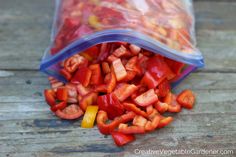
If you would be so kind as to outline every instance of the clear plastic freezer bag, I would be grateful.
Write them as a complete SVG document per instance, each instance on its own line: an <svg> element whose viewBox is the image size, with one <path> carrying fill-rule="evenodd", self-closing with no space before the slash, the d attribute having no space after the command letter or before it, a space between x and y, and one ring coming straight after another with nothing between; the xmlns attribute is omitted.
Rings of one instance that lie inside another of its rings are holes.
<svg viewBox="0 0 236 157"><path fill-rule="evenodd" d="M96 62L100 62L102 54L105 50L109 54L113 52L117 44L122 45L130 51L130 44L135 45L142 48L142 51L154 52L163 56L169 60L174 69L180 65L185 63L185 66L172 82L176 84L184 78L191 72L196 69L204 66L203 57L201 53L196 47L194 27L194 18L192 4L192 0L106 0L56 0L56 8L51 38L51 45L45 52L40 66L40 70L65 82L67 81L65 73L61 72L62 66L65 61L72 60L83 60L85 57L80 55L87 51L92 57L96 57Z"/></svg>

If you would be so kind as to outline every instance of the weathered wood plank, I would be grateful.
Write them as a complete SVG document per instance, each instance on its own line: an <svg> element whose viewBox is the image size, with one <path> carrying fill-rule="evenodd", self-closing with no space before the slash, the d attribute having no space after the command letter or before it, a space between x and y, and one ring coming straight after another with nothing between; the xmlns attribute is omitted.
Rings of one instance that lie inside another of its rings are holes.
<svg viewBox="0 0 236 157"><path fill-rule="evenodd" d="M236 21L234 16L236 12L235 8L236 6L236 5L235 1L231 0L229 3L229 1L221 0L213 0L215 1L209 0L200 0L202 1L197 0L195 1L194 2L194 7L196 18L196 26L198 30L204 29L217 30L235 30Z"/></svg>
<svg viewBox="0 0 236 157"><path fill-rule="evenodd" d="M45 0L38 1L26 0L22 3L14 0L0 0L0 42L0 69L26 69L30 70L34 69L38 69L44 49L48 46L53 13L53 1ZM210 1L196 1L195 4L197 31L197 36L199 44L199 47L203 52L206 59L206 70L231 70L235 71L236 63L232 61L236 59L235 51L236 33L234 27L235 26L236 2L231 2L229 6L228 2L221 2L213 3ZM225 54L221 61L222 54Z"/></svg>
<svg viewBox="0 0 236 157"><path fill-rule="evenodd" d="M111 137L105 137L99 133L97 128L87 130L80 128L81 119L77 121L69 121L61 120L56 117L49 111L41 93L43 89L49 87L48 82L45 76L38 72L30 71L22 72L16 71L4 72L0 71L0 85L2 90L0 90L0 154L10 154L13 156L18 156L13 152L18 152L24 155L29 155L33 154L36 156L66 156L70 154L69 156L83 155L90 156L96 155L101 156L112 154L115 156L135 156L134 151L136 149L176 149L192 148L197 149L203 148L210 149L232 149L236 150L236 111L236 93L234 92L236 87L236 74L232 73L194 73L189 77L179 86L175 89L177 92L185 88L191 88L197 93L197 103L195 107L192 111L184 110L180 114L174 115L175 120L172 124L164 129L143 136L139 136L137 141L123 148L117 148L113 143Z"/></svg>

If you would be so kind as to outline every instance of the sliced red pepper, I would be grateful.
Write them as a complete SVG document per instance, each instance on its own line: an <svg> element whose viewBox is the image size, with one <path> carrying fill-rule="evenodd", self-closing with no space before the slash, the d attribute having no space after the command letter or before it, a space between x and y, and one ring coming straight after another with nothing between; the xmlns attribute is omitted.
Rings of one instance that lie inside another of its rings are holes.
<svg viewBox="0 0 236 157"><path fill-rule="evenodd" d="M158 92L159 95L157 96L164 97L170 92L171 88L170 84L166 79L164 80L158 85L159 93Z"/></svg>
<svg viewBox="0 0 236 157"><path fill-rule="evenodd" d="M176 100L176 96L170 92L169 92L165 98L164 99L164 103L167 103L168 105L168 112L180 112L181 111L181 107Z"/></svg>
<svg viewBox="0 0 236 157"><path fill-rule="evenodd" d="M93 85L98 85L103 83L101 69L99 64L92 64L94 65L90 65L89 68L92 72L91 79L90 80L90 84Z"/></svg>
<svg viewBox="0 0 236 157"><path fill-rule="evenodd" d="M45 91L44 89L44 93L45 99L48 105L53 106L56 104L56 100L55 99L56 95L54 91L50 89L46 89Z"/></svg>
<svg viewBox="0 0 236 157"><path fill-rule="evenodd" d="M87 87L87 88L82 85L83 84L78 84L76 87L77 91L80 95L84 96L91 92L92 90L91 89Z"/></svg>
<svg viewBox="0 0 236 157"><path fill-rule="evenodd" d="M134 101L137 105L142 106L148 106L158 101L158 98L153 89L151 89L146 92L140 95L134 99Z"/></svg>
<svg viewBox="0 0 236 157"><path fill-rule="evenodd" d="M150 105L146 107L146 112L148 115L152 114L154 110L153 105Z"/></svg>
<svg viewBox="0 0 236 157"><path fill-rule="evenodd" d="M121 82L128 82L134 79L137 73L134 71L127 71L127 74L125 78L121 80L123 81Z"/></svg>
<svg viewBox="0 0 236 157"><path fill-rule="evenodd" d="M114 132L111 133L112 137L114 141L117 146L122 146L135 140L135 136L133 135L122 134L122 133L114 131Z"/></svg>
<svg viewBox="0 0 236 157"><path fill-rule="evenodd" d="M103 61L109 56L109 52L111 48L111 44L106 43L102 43L101 45L100 52L97 58L97 61Z"/></svg>
<svg viewBox="0 0 236 157"><path fill-rule="evenodd" d="M108 119L107 112L106 112L102 110L100 110L97 115L97 125L99 129L102 134L109 134L114 131L115 128L119 126L120 123L125 123L131 120L135 117L135 113L131 112L129 112L121 116L116 118L111 122L108 125L106 122Z"/></svg>
<svg viewBox="0 0 236 157"><path fill-rule="evenodd" d="M123 101L133 94L137 89L138 91L138 87L134 86L136 85L123 83L121 84L119 84L117 88L118 89L115 89L114 93L119 100L119 101Z"/></svg>
<svg viewBox="0 0 236 157"><path fill-rule="evenodd" d="M64 64L64 68L69 72L71 73L75 72L78 68L87 67L88 63L88 60L84 58L84 57L77 54L71 57L66 60L65 60Z"/></svg>
<svg viewBox="0 0 236 157"><path fill-rule="evenodd" d="M141 83L147 86L148 86L149 89L155 88L159 83L160 82L157 82L162 80L155 81L157 80L153 78L155 77L151 77L153 76L148 72L145 72L145 73L141 81Z"/></svg>
<svg viewBox="0 0 236 157"><path fill-rule="evenodd" d="M101 133L104 134L110 134L120 123L120 119L116 119L111 122L112 123L106 124L106 122L108 119L107 113L105 111L101 110L100 110L97 115L97 126Z"/></svg>
<svg viewBox="0 0 236 157"><path fill-rule="evenodd" d="M84 96L80 102L80 106L83 111L86 111L87 106L95 104L97 102L98 94L94 92L92 92Z"/></svg>
<svg viewBox="0 0 236 157"><path fill-rule="evenodd" d="M167 111L168 110L168 106L170 106L166 103L163 103L159 101L158 102L154 104L154 106L157 110L159 113L163 113Z"/></svg>
<svg viewBox="0 0 236 157"><path fill-rule="evenodd" d="M139 63L140 67L141 66L143 71L147 70L146 69L147 64L146 64L149 59L146 55L145 57L142 53L139 53L138 55Z"/></svg>
<svg viewBox="0 0 236 157"><path fill-rule="evenodd" d="M123 103L124 108L129 111L132 111L138 115L140 115L144 117L148 117L147 113L143 111L134 104L130 103Z"/></svg>
<svg viewBox="0 0 236 157"><path fill-rule="evenodd" d="M118 59L115 55L111 54L113 55L110 55L107 59L108 62L111 63L114 61Z"/></svg>
<svg viewBox="0 0 236 157"><path fill-rule="evenodd" d="M140 67L138 58L139 57L135 56L130 59L128 61L125 66L126 70L133 71L140 75L141 75L142 71L141 67Z"/></svg>
<svg viewBox="0 0 236 157"><path fill-rule="evenodd" d="M88 57L87 59L90 58L90 60L96 59L97 58L99 54L99 50L98 46L93 46L87 49L82 53L79 54L85 57L85 58Z"/></svg>
<svg viewBox="0 0 236 157"><path fill-rule="evenodd" d="M88 68L86 67L82 67L84 68L79 68L76 72L71 81L71 82L76 84L80 83L84 86L87 87L89 85L91 76L92 75L92 71Z"/></svg>
<svg viewBox="0 0 236 157"><path fill-rule="evenodd" d="M58 110L64 110L62 109L66 108L67 104L64 100L63 102L61 102L51 107L51 111L56 112Z"/></svg>
<svg viewBox="0 0 236 157"><path fill-rule="evenodd" d="M111 93L113 91L116 86L116 78L115 74L113 70L111 70L110 77L107 84L107 93Z"/></svg>
<svg viewBox="0 0 236 157"><path fill-rule="evenodd" d="M127 72L124 67L120 59L116 59L116 60L112 62L112 66L113 66L116 78L117 81L121 81L123 79L127 76Z"/></svg>
<svg viewBox="0 0 236 157"><path fill-rule="evenodd" d="M186 64L184 64L180 62L178 62L168 58L165 58L165 61L167 64L176 75L180 75L181 72L185 65Z"/></svg>
<svg viewBox="0 0 236 157"><path fill-rule="evenodd" d="M71 73L69 72L65 69L61 69L60 72L61 75L65 77L64 78L68 81L70 81L72 77Z"/></svg>
<svg viewBox="0 0 236 157"><path fill-rule="evenodd" d="M147 131L151 131L155 130L158 126L160 122L160 116L159 115L155 115L151 120L152 121L148 121L145 126L145 130Z"/></svg>
<svg viewBox="0 0 236 157"><path fill-rule="evenodd" d="M162 117L158 125L158 128L162 128L166 126L172 122L173 120L173 118L171 117Z"/></svg>
<svg viewBox="0 0 236 157"><path fill-rule="evenodd" d="M118 132L125 134L144 134L145 132L145 128L140 126L129 126L126 124L121 123L118 128Z"/></svg>
<svg viewBox="0 0 236 157"><path fill-rule="evenodd" d="M55 113L56 115L62 119L66 119L71 120L76 119L82 116L83 115L83 111L80 109L78 105L73 104L71 105L66 107L65 109L61 110L57 110Z"/></svg>
<svg viewBox="0 0 236 157"><path fill-rule="evenodd" d="M136 115L133 120L132 124L135 126L145 127L146 124L148 120L142 116L138 115Z"/></svg>
<svg viewBox="0 0 236 157"><path fill-rule="evenodd" d="M133 44L132 43L129 47L129 49L130 49L132 54L134 55L138 55L141 50L141 48Z"/></svg>
<svg viewBox="0 0 236 157"><path fill-rule="evenodd" d="M113 53L113 55L119 58L123 57L127 56L125 57L130 56L131 56L131 54L122 44L120 47L116 49Z"/></svg>
<svg viewBox="0 0 236 157"><path fill-rule="evenodd" d="M97 102L98 105L100 110L103 110L107 112L108 114L109 119L114 119L116 117L120 116L124 113L124 109L123 105L119 102L118 98L112 93L110 94L109 94L101 96L98 97Z"/></svg>
<svg viewBox="0 0 236 157"><path fill-rule="evenodd" d="M66 87L61 87L57 89L57 94L56 92L57 96L57 99L61 101L65 101L66 102L68 98L68 91Z"/></svg>
<svg viewBox="0 0 236 157"><path fill-rule="evenodd" d="M175 75L168 66L164 60L164 57L160 56L161 55L157 55L151 58L147 61L147 69L149 73L150 71L150 74L157 80L155 81L162 82L159 80L163 80L163 78L167 78L169 80L173 79L175 76Z"/></svg>
<svg viewBox="0 0 236 157"><path fill-rule="evenodd" d="M57 81L57 82L52 83L51 86L53 89L56 89L63 86L65 84L62 82Z"/></svg>
<svg viewBox="0 0 236 157"><path fill-rule="evenodd" d="M109 64L106 62L102 62L102 69L104 74L107 74L111 72Z"/></svg>
<svg viewBox="0 0 236 157"><path fill-rule="evenodd" d="M65 86L67 88L68 94L68 99L71 98L77 98L77 94L78 96L76 86L75 84L70 84L72 83L68 84Z"/></svg>
<svg viewBox="0 0 236 157"><path fill-rule="evenodd" d="M187 89L187 90L182 91L177 97L177 102L183 107L188 109L192 109L195 101L195 97L192 91Z"/></svg>
<svg viewBox="0 0 236 157"><path fill-rule="evenodd" d="M94 91L97 92L103 93L107 93L107 86L104 84L99 85L95 86Z"/></svg>

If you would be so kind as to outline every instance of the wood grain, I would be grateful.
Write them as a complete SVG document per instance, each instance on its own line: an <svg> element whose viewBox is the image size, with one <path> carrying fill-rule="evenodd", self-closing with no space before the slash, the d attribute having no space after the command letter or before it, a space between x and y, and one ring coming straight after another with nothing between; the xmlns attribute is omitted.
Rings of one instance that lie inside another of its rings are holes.
<svg viewBox="0 0 236 157"><path fill-rule="evenodd" d="M50 156L54 155L59 156L66 156L69 151L71 156L78 154L88 156L94 156L95 154L99 156L109 155L111 153L116 156L133 156L135 149L176 149L191 148L199 149L207 147L209 149L236 149L235 144L236 138L236 121L235 117L236 113L236 93L234 92L236 87L236 74L232 73L222 75L218 73L195 73L186 79L175 91L177 92L185 88L192 88L197 95L197 103L193 111L185 110L179 114L174 115L175 121L169 126L165 128L143 136L139 136L137 141L123 148L117 148L113 143L111 137L105 137L98 132L97 128L87 130L80 128L80 124L81 120L75 121L70 121L60 120L51 113L43 99L41 91L48 86L47 80L45 76L38 72L28 71L23 72L15 71L11 71L11 75L8 74L0 79L0 86L6 90L0 92L0 130L1 134L0 141L0 153L5 154L9 153L13 156L15 151L29 155L35 154L37 156ZM226 78L231 85L226 85L224 81Z"/></svg>
<svg viewBox="0 0 236 157"><path fill-rule="evenodd" d="M207 1L199 0L195 1L195 5L198 46L204 54L206 64L205 68L194 73L181 83L174 91L177 93L186 88L193 89L197 96L197 102L193 110L184 110L178 114L171 114L176 119L172 124L165 128L146 135L137 136L137 140L129 145L121 148L115 146L110 136L105 136L101 135L96 127L92 129L84 129L80 128L81 119L73 121L60 120L51 113L43 98L42 91L49 86L46 76L37 71L43 51L47 46L49 42L51 24L53 12L53 1L47 0L26 0L22 1L12 0L0 0L0 110L0 157L29 157L33 156L40 157L55 157L100 156L113 157L156 156L154 155L135 154L135 149L146 150L151 149L155 150L184 149L227 149L234 150L234 154L228 155L233 157L236 153L236 59L236 32L235 28L236 22L236 2L232 1ZM178 156L200 156L198 155L173 155Z"/></svg>

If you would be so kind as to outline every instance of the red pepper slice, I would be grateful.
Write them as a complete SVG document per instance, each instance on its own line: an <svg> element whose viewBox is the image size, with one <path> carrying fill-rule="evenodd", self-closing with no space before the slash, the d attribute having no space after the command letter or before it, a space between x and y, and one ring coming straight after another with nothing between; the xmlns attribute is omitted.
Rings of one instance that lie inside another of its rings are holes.
<svg viewBox="0 0 236 157"><path fill-rule="evenodd" d="M99 54L99 50L98 46L93 46L91 47L87 49L82 53L80 55L84 56L82 55L86 54L86 56L90 58L92 60L97 58ZM86 58L85 55L84 57Z"/></svg>
<svg viewBox="0 0 236 157"><path fill-rule="evenodd" d="M143 111L134 104L130 103L123 103L124 108L129 111L132 111L138 115L140 115L144 117L148 117L147 113Z"/></svg>
<svg viewBox="0 0 236 157"><path fill-rule="evenodd" d="M125 66L126 70L133 71L140 75L141 75L142 71L142 70L139 64L138 65L139 61L137 56L135 56L130 59L128 61Z"/></svg>
<svg viewBox="0 0 236 157"><path fill-rule="evenodd" d="M166 79L162 81L158 86L159 92L158 93L159 95L157 96L164 97L170 92L171 88L171 87L168 81Z"/></svg>
<svg viewBox="0 0 236 157"><path fill-rule="evenodd" d="M136 126L145 127L145 126L148 121L147 119L142 116L138 115L136 115L133 120L132 124Z"/></svg>
<svg viewBox="0 0 236 157"><path fill-rule="evenodd" d="M177 97L177 102L183 107L188 109L192 109L195 101L195 97L192 91L187 89L187 90L182 91Z"/></svg>
<svg viewBox="0 0 236 157"><path fill-rule="evenodd" d="M65 77L64 78L68 81L70 81L72 77L71 73L69 72L65 69L61 69L60 72L61 75Z"/></svg>
<svg viewBox="0 0 236 157"><path fill-rule="evenodd" d="M116 117L120 116L124 113L124 109L123 105L119 102L118 98L112 93L110 94L109 94L101 96L98 97L97 102L98 105L100 110L103 110L107 112L108 114L109 119L114 119Z"/></svg>
<svg viewBox="0 0 236 157"><path fill-rule="evenodd" d="M135 45L131 44L129 47L129 49L130 49L132 54L134 55L138 55L141 50L141 48Z"/></svg>
<svg viewBox="0 0 236 157"><path fill-rule="evenodd" d="M115 55L111 54L113 55L110 55L107 59L108 62L111 63L114 61L118 59Z"/></svg>
<svg viewBox="0 0 236 157"><path fill-rule="evenodd" d="M84 58L84 57L77 54L71 57L66 60L65 60L64 64L64 68L69 72L71 73L75 72L78 68L87 67L88 63L88 60Z"/></svg>
<svg viewBox="0 0 236 157"><path fill-rule="evenodd" d="M98 63L100 61L104 61L109 55L109 53L111 48L111 44L106 43L102 43L101 45L100 52L97 58Z"/></svg>
<svg viewBox="0 0 236 157"><path fill-rule="evenodd" d="M98 94L94 92L92 92L84 96L80 102L80 106L83 111L86 111L87 106L95 104L97 102Z"/></svg>
<svg viewBox="0 0 236 157"><path fill-rule="evenodd" d="M91 89L89 88L84 87L82 84L78 84L76 87L77 91L80 95L84 96L91 92Z"/></svg>
<svg viewBox="0 0 236 157"><path fill-rule="evenodd" d="M102 62L102 69L104 74L107 74L111 72L109 64L106 62Z"/></svg>
<svg viewBox="0 0 236 157"><path fill-rule="evenodd" d="M163 113L167 111L168 110L168 106L170 106L166 103L163 103L159 101L158 102L154 104L154 106L157 110L159 113Z"/></svg>
<svg viewBox="0 0 236 157"><path fill-rule="evenodd" d="M45 99L48 105L53 106L56 104L56 100L55 99L56 95L54 91L50 89L46 89L45 91L44 89L44 93Z"/></svg>
<svg viewBox="0 0 236 157"><path fill-rule="evenodd" d="M157 55L151 58L147 61L147 67L148 73L149 71L151 75L155 78L157 82L162 82L159 80L163 80L163 77L168 79L169 80L173 79L175 76L175 75L168 66L164 60L164 57L160 56L161 55Z"/></svg>
<svg viewBox="0 0 236 157"><path fill-rule="evenodd" d="M102 85L97 85L94 89L95 93L96 92L106 93L107 91L107 86L104 84L100 84Z"/></svg>
<svg viewBox="0 0 236 157"><path fill-rule="evenodd" d="M71 81L71 83L75 83L76 84L80 83L84 86L87 87L89 85L91 76L92 75L92 71L88 68L86 67L82 67L84 68L79 68L73 77Z"/></svg>
<svg viewBox="0 0 236 157"><path fill-rule="evenodd" d="M57 110L55 113L56 115L62 119L64 119L71 120L76 119L82 116L83 115L83 111L80 109L78 105L73 104L71 105L66 107L65 109L61 110Z"/></svg>
<svg viewBox="0 0 236 157"><path fill-rule="evenodd" d="M158 126L161 118L159 113L158 113L156 109L154 109L153 108L152 113L150 113L148 117L149 119L150 120L146 123L145 128L146 131L151 131L155 130Z"/></svg>
<svg viewBox="0 0 236 157"><path fill-rule="evenodd" d="M56 112L58 110L64 110L62 109L66 108L67 104L64 100L63 102L59 102L61 103L55 105L51 107L51 111Z"/></svg>
<svg viewBox="0 0 236 157"><path fill-rule="evenodd" d="M97 85L102 84L103 80L102 79L101 69L99 64L92 64L94 65L90 65L89 68L92 72L91 79L90 80L90 84L93 85Z"/></svg>
<svg viewBox="0 0 236 157"><path fill-rule="evenodd" d="M144 134L145 132L145 128L140 126L129 126L126 124L121 123L118 128L118 132L125 134Z"/></svg>
<svg viewBox="0 0 236 157"><path fill-rule="evenodd" d="M135 136L133 135L129 135L120 133L120 132L115 131L111 133L112 136L114 141L117 146L122 146L135 140Z"/></svg>
<svg viewBox="0 0 236 157"><path fill-rule="evenodd" d="M151 89L146 92L140 95L134 99L134 102L140 106L148 106L158 101L158 98L153 89Z"/></svg>
<svg viewBox="0 0 236 157"><path fill-rule="evenodd" d="M158 126L160 122L160 116L157 115L155 116L150 120L152 121L148 121L145 126L145 130L147 131L151 131L155 130Z"/></svg>
<svg viewBox="0 0 236 157"><path fill-rule="evenodd" d="M107 84L107 93L111 93L113 91L116 86L116 77L114 72L112 68L110 75L110 78Z"/></svg>
<svg viewBox="0 0 236 157"><path fill-rule="evenodd" d="M113 66L116 78L117 81L121 81L123 79L127 76L127 71L126 71L124 66L123 65L121 61L121 59L116 59L116 60L112 62L112 66Z"/></svg>
<svg viewBox="0 0 236 157"><path fill-rule="evenodd" d="M122 44L120 47L116 49L113 53L113 55L119 58L127 56L125 57L127 57L131 55L131 54Z"/></svg>
<svg viewBox="0 0 236 157"><path fill-rule="evenodd" d="M127 71L127 75L126 76L122 81L123 82L128 82L134 79L137 73L134 71Z"/></svg>
<svg viewBox="0 0 236 157"><path fill-rule="evenodd" d="M173 118L171 117L162 117L158 125L158 128L162 128L166 126L172 122L173 120Z"/></svg>
<svg viewBox="0 0 236 157"><path fill-rule="evenodd" d="M164 99L164 103L167 103L168 105L168 112L180 112L181 111L181 107L176 100L176 96L170 92L169 92L165 98Z"/></svg>
<svg viewBox="0 0 236 157"><path fill-rule="evenodd" d="M57 94L56 92L57 96L57 99L61 101L65 101L66 102L68 98L68 92L66 87L61 87L57 89Z"/></svg>
<svg viewBox="0 0 236 157"><path fill-rule="evenodd" d="M131 112L129 112L121 116L116 118L111 122L108 125L106 122L108 119L107 112L106 112L102 110L100 110L97 115L97 125L99 129L99 131L103 134L109 134L114 131L115 128L121 123L125 123L131 120L135 117L135 113Z"/></svg>
<svg viewBox="0 0 236 157"><path fill-rule="evenodd" d="M160 83L157 81L163 81L161 80L155 81L157 80L153 78L155 77L151 77L153 76L148 72L145 72L145 73L141 81L141 83L147 86L148 86L149 89L156 88L156 86Z"/></svg>
<svg viewBox="0 0 236 157"><path fill-rule="evenodd" d="M181 72L185 65L186 64L184 64L180 62L178 62L168 58L165 58L165 61L167 64L176 75L180 75Z"/></svg>
<svg viewBox="0 0 236 157"><path fill-rule="evenodd" d="M117 88L118 89L115 89L114 93L119 100L119 101L123 101L133 94L137 89L138 91L138 87L134 86L136 85L123 83L121 84L119 84Z"/></svg>

